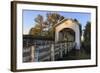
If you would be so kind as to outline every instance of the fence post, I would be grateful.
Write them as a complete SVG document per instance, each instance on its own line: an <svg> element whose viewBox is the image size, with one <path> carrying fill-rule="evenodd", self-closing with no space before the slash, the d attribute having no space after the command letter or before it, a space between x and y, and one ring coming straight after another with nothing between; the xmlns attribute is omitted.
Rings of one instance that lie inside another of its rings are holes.
<svg viewBox="0 0 100 73"><path fill-rule="evenodd" d="M67 54L67 43L66 42L64 43L65 47L64 45L65 50L65 54Z"/></svg>
<svg viewBox="0 0 100 73"><path fill-rule="evenodd" d="M54 61L55 59L54 48L54 44L51 44L51 61Z"/></svg>
<svg viewBox="0 0 100 73"><path fill-rule="evenodd" d="M62 51L63 53L62 49L63 51L62 44L60 44L61 48L60 49L60 56L62 59L63 56L63 54Z"/></svg>
<svg viewBox="0 0 100 73"><path fill-rule="evenodd" d="M32 63L35 59L34 50L35 52L35 47L33 46L29 47L31 48L31 61Z"/></svg>

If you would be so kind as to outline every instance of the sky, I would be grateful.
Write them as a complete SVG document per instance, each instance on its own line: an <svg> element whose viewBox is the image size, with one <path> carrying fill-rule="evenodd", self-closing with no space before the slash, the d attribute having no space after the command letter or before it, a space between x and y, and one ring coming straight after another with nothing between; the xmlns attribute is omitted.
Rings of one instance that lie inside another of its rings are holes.
<svg viewBox="0 0 100 73"><path fill-rule="evenodd" d="M23 23L22 23L23 24L23 34L28 34L29 33L30 28L34 27L35 26L35 21L34 20L37 17L37 15L39 15L39 14L42 15L44 17L44 20L46 18L46 14L53 11L35 11L35 10L23 10L23 13L22 14L24 15L22 16L23 18L22 19L23 21L22 21ZM58 11L57 13L65 17L65 18L72 18L72 19L77 19L82 26L82 29L84 29L85 26L86 25L87 21L91 21L91 14L90 13L83 13L82 12L80 13L80 12L61 12L61 11ZM54 11L53 12L54 12Z"/></svg>

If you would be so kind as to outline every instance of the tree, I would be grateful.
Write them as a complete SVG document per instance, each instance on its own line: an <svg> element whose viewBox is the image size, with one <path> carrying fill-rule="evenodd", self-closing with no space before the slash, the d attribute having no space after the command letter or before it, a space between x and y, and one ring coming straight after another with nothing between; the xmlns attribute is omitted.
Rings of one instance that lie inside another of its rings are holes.
<svg viewBox="0 0 100 73"><path fill-rule="evenodd" d="M35 19L34 19L37 24L41 26L40 28L42 32L42 28L43 20L43 16L39 14Z"/></svg>
<svg viewBox="0 0 100 73"><path fill-rule="evenodd" d="M55 12L51 13L47 13L47 21L49 28L48 32L49 36L54 37L55 36L54 32L55 33L54 29L54 25L58 23L60 21L64 19L64 16L62 16L59 14Z"/></svg>
<svg viewBox="0 0 100 73"><path fill-rule="evenodd" d="M57 13L47 13L47 20L50 26L51 24L52 26L59 22L60 21L64 19L64 17Z"/></svg>
<svg viewBox="0 0 100 73"><path fill-rule="evenodd" d="M84 30L84 36L83 34L84 38L84 46L87 53L91 53L91 24L92 23L88 22L87 23Z"/></svg>
<svg viewBox="0 0 100 73"><path fill-rule="evenodd" d="M41 29L39 28L31 28L29 32L30 35L36 36L40 36Z"/></svg>
<svg viewBox="0 0 100 73"><path fill-rule="evenodd" d="M55 33L54 29L54 25L58 23L60 21L64 19L64 17L59 14L55 12L51 13L47 13L46 15L46 19L44 20L42 15L38 14L40 15L36 15L38 16L34 19L36 23L35 22L36 26L33 28L31 28L29 34L36 35L47 36L54 37L54 33Z"/></svg>

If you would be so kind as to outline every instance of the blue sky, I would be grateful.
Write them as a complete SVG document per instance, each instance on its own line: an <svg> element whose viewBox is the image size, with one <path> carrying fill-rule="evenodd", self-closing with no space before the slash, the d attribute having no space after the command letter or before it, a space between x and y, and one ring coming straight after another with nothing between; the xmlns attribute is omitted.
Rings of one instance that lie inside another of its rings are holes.
<svg viewBox="0 0 100 73"><path fill-rule="evenodd" d="M35 10L23 10L23 34L28 34L29 31L31 27L31 28L35 26L35 23L34 20L36 18L39 13L41 15L44 17L44 20L46 18L46 15L47 13L52 12L52 11L35 11ZM80 14L79 12L56 12L65 17L65 18L72 18L72 19L75 19L76 18L82 26L82 29L84 29L85 24L86 25L87 21L90 21L91 20L91 14L90 13L83 13L81 12ZM53 12L55 12L53 11Z"/></svg>

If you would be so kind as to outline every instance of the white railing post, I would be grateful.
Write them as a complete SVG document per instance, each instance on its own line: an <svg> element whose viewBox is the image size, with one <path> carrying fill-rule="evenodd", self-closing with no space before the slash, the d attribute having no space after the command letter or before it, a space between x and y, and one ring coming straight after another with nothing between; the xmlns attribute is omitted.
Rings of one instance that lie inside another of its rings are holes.
<svg viewBox="0 0 100 73"><path fill-rule="evenodd" d="M63 56L62 52L63 48L62 49L62 44L60 43L61 48L60 49L60 55L61 59Z"/></svg>
<svg viewBox="0 0 100 73"><path fill-rule="evenodd" d="M66 42L64 43L65 47L65 54L67 54L67 43Z"/></svg>
<svg viewBox="0 0 100 73"><path fill-rule="evenodd" d="M54 47L54 44L51 44L51 61L54 61L55 59Z"/></svg>
<svg viewBox="0 0 100 73"><path fill-rule="evenodd" d="M31 61L32 63L35 59L35 54L34 56L35 48L34 46L29 47L31 48Z"/></svg>

